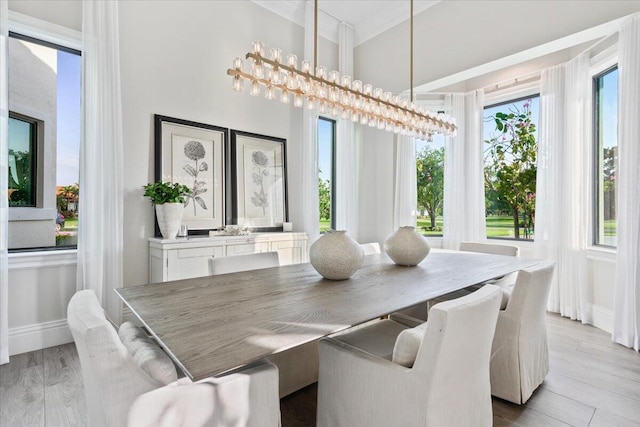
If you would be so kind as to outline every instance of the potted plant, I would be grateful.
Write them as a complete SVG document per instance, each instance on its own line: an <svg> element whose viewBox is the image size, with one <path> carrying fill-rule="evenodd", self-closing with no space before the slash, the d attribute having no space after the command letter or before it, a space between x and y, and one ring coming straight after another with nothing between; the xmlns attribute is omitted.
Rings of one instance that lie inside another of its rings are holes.
<svg viewBox="0 0 640 427"><path fill-rule="evenodd" d="M148 184L143 187L145 191L144 196L149 197L155 208L158 225L164 239L175 239L180 227L184 210L185 196L189 195L190 191L187 186L182 184L158 181L158 182Z"/></svg>

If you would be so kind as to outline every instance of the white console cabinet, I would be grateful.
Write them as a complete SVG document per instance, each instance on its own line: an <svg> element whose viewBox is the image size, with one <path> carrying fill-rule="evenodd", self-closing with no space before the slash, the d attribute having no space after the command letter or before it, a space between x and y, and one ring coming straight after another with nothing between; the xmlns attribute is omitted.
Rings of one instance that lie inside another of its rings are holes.
<svg viewBox="0 0 640 427"><path fill-rule="evenodd" d="M208 275L208 258L213 257L219 257L271 251L278 251L281 265L308 262L308 237L306 233L276 232L278 233L256 233L244 236L218 236L214 237L202 236L197 236L172 240L165 240L158 238L149 238L149 283L155 283L204 276Z"/></svg>

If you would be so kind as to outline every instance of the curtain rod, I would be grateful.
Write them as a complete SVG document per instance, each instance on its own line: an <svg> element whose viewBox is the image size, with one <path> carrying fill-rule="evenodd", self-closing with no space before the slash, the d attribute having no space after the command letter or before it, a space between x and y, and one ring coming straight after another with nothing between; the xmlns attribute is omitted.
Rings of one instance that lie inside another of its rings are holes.
<svg viewBox="0 0 640 427"><path fill-rule="evenodd" d="M418 92L414 94L417 100L420 96L431 95L442 96L449 95L453 93L467 93L481 89L488 93L507 88L511 85L506 85L503 87L495 87L508 83L513 83L512 85L521 84L533 81L541 76L542 69L530 72L521 74L483 87L464 91L440 92L430 91L432 92ZM408 92L406 89L403 93Z"/></svg>
<svg viewBox="0 0 640 427"><path fill-rule="evenodd" d="M536 70L538 71L531 72L507 79L494 84L489 85L482 88L485 94L493 93L501 90L520 85L532 82L539 80L541 76L542 70Z"/></svg>

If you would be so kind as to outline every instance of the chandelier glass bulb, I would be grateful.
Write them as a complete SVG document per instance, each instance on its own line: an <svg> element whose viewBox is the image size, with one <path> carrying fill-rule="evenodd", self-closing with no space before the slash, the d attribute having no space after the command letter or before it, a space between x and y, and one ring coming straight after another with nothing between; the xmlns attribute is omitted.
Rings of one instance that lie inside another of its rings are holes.
<svg viewBox="0 0 640 427"><path fill-rule="evenodd" d="M341 76L337 71L329 71L323 66L313 67L310 60L302 60L298 69L298 57L294 54L283 56L281 49L271 47L268 57L265 57L265 47L261 41L253 41L250 52L245 55L249 72L244 71L245 67L241 58L234 58L233 67L227 70L227 74L233 77L232 89L239 92L243 90L245 80L250 82L250 95L259 96L264 86L266 99L275 99L280 90L280 101L285 104L290 103L290 96L293 96L293 106L300 108L305 106L310 110L317 109L323 114L327 114L379 129L416 138L430 140L435 133L454 136L456 132L455 120L445 114L432 112L424 107L358 80L354 80L348 75Z"/></svg>

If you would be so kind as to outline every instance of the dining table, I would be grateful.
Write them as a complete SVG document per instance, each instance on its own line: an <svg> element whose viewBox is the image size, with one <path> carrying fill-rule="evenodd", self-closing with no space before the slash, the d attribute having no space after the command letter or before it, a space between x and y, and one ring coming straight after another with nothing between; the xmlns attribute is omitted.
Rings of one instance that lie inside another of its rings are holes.
<svg viewBox="0 0 640 427"><path fill-rule="evenodd" d="M544 260L435 249L419 265L410 267L397 265L385 254L367 255L361 268L347 280L335 281L323 279L309 263L298 264L219 275L126 287L115 290L120 298L189 378L195 381L233 371L250 363L394 312L521 269L533 268Z"/></svg>

